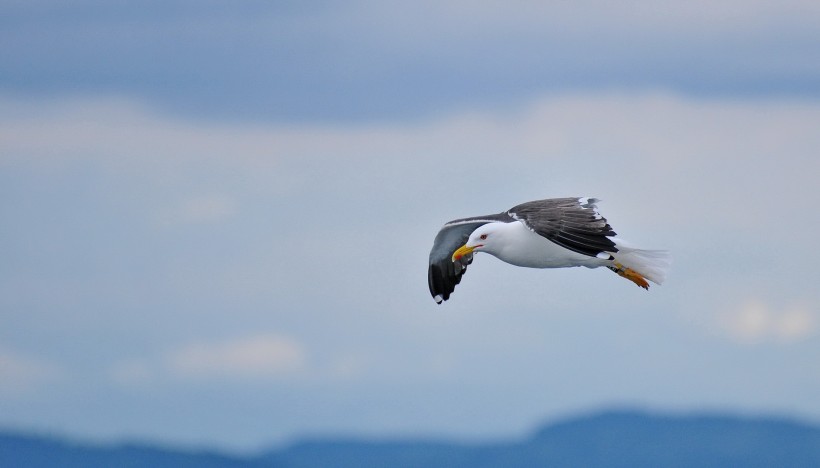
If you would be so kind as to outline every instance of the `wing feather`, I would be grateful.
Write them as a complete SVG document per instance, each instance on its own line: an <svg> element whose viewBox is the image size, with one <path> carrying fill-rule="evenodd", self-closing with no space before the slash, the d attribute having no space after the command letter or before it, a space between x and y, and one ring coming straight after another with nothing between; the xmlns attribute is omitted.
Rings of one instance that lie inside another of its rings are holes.
<svg viewBox="0 0 820 468"><path fill-rule="evenodd" d="M514 218L522 222L534 232L563 247L576 252L593 257L603 252L617 252L618 250L611 238L616 234L606 220L597 212L596 205L597 200L593 198L558 198L527 202L511 208L507 213Z"/></svg>
<svg viewBox="0 0 820 468"><path fill-rule="evenodd" d="M448 299L466 271L468 265L472 263L473 255L465 255L460 260L452 261L452 255L457 249L466 243L471 233L479 227L490 222L511 222L515 220L505 213L500 214L454 220L445 224L437 234L429 257L428 282L430 293L439 304Z"/></svg>

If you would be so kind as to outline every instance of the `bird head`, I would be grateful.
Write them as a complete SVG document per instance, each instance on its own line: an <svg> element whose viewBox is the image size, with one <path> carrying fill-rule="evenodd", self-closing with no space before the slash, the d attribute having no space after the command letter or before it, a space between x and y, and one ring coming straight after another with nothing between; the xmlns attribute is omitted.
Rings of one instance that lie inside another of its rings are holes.
<svg viewBox="0 0 820 468"><path fill-rule="evenodd" d="M457 249L452 256L452 261L458 261L463 257L474 252L485 251L491 251L493 245L497 228L496 223L488 223L478 228L471 233L466 244Z"/></svg>

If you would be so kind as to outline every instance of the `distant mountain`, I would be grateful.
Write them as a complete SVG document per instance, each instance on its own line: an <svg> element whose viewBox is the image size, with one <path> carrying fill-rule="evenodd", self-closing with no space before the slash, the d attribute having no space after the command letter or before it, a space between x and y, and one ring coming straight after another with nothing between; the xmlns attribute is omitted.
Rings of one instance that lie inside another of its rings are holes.
<svg viewBox="0 0 820 468"><path fill-rule="evenodd" d="M94 468L111 467L134 468L252 468L272 466L268 461L260 464L252 460L214 453L197 453L139 445L98 446L87 444L79 444L51 438L6 433L0 433L0 468Z"/></svg>
<svg viewBox="0 0 820 468"><path fill-rule="evenodd" d="M109 467L145 468L184 467L222 468L405 467L437 467L460 468L558 466L613 467L820 467L820 427L783 419L767 418L743 418L714 415L680 416L661 416L629 411L617 411L576 418L543 427L526 440L494 443L472 444L430 440L406 440L322 439L306 440L285 448L253 457L242 457L216 453L199 453L137 445L101 446L71 443L53 438L0 433L0 467L82 467L86 468Z"/></svg>
<svg viewBox="0 0 820 468"><path fill-rule="evenodd" d="M620 411L602 413L545 426L527 440L476 445L416 441L388 442L327 440L298 443L283 451L271 453L268 458L285 467L407 467L428 466L481 468L488 467L532 467L536 466L607 467L820 467L820 427L779 419L752 419L712 415L690 416L659 416L636 412Z"/></svg>

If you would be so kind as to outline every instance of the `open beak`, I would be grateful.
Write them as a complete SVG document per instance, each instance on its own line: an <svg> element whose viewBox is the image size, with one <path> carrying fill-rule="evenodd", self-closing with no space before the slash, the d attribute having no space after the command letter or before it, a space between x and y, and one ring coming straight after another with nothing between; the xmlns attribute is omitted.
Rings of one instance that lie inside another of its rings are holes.
<svg viewBox="0 0 820 468"><path fill-rule="evenodd" d="M463 245L454 252L452 256L452 261L454 262L460 260L464 256L472 253L476 247L480 247L482 245L478 245L474 247L470 247L466 245Z"/></svg>

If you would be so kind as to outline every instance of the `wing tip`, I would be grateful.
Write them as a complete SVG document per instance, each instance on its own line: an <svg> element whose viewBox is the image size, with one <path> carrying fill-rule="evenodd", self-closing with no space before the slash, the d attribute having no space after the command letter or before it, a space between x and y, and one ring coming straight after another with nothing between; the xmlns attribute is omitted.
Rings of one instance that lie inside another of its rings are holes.
<svg viewBox="0 0 820 468"><path fill-rule="evenodd" d="M597 208L597 204L602 200L594 197L579 197L577 200L580 205L585 208L589 208L593 209Z"/></svg>

